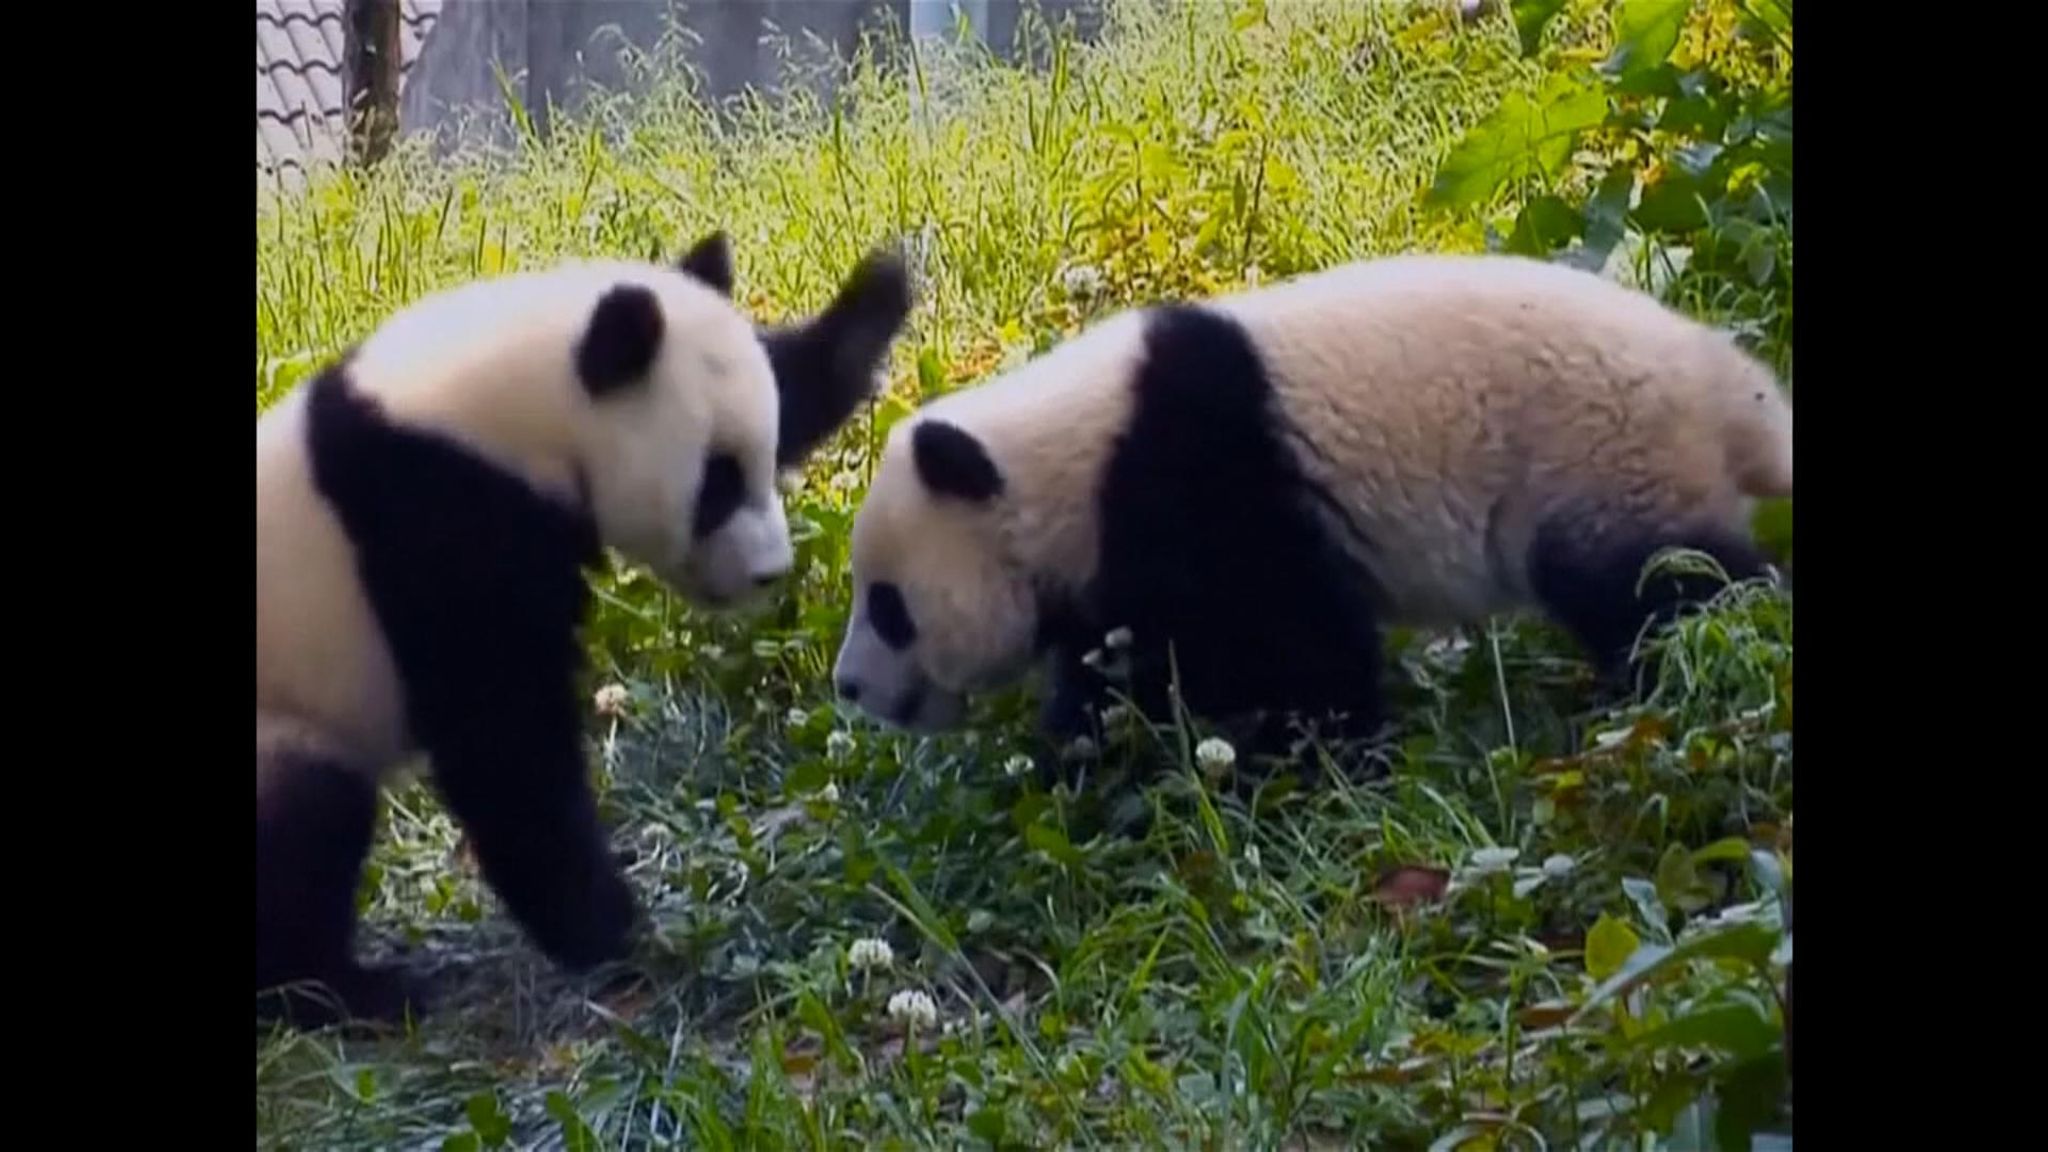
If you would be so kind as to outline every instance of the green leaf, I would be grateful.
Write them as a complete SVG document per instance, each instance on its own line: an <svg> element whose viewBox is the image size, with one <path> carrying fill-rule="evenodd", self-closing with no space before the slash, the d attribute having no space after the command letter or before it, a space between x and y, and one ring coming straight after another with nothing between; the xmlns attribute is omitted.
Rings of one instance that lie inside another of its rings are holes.
<svg viewBox="0 0 2048 1152"><path fill-rule="evenodd" d="M1782 1051L1773 1053L1741 1063L1722 1076L1717 1087L1717 1107L1713 1125L1716 1143L1721 1152L1753 1152L1752 1136L1758 1129L1778 1118L1786 1080Z"/></svg>
<svg viewBox="0 0 2048 1152"><path fill-rule="evenodd" d="M1749 858L1752 846L1742 837L1728 837L1691 852L1690 860L1695 866L1715 861L1728 862L1746 862Z"/></svg>
<svg viewBox="0 0 2048 1152"><path fill-rule="evenodd" d="M595 1134L584 1121L574 1105L564 1093L556 1089L546 1094L544 1106L547 1112L560 1126L563 1136L565 1148L572 1152L594 1152L598 1145Z"/></svg>
<svg viewBox="0 0 2048 1152"><path fill-rule="evenodd" d="M831 769L822 761L814 758L800 761L790 772L786 782L786 789L791 795L801 796L820 791L831 779Z"/></svg>
<svg viewBox="0 0 2048 1152"><path fill-rule="evenodd" d="M1621 0L1614 19L1616 46L1614 53L1600 66L1608 75L1625 80L1652 70L1663 63L1677 43L1684 21L1692 6L1692 0Z"/></svg>
<svg viewBox="0 0 2048 1152"><path fill-rule="evenodd" d="M1611 91L1616 94L1633 97L1651 97L1669 100L1684 93L1684 79L1676 69L1667 63L1637 70L1611 80Z"/></svg>
<svg viewBox="0 0 2048 1152"><path fill-rule="evenodd" d="M1657 127L1666 132L1710 139L1720 138L1726 130L1729 116L1720 103L1705 95L1678 95L1667 101L1657 122Z"/></svg>
<svg viewBox="0 0 2048 1152"><path fill-rule="evenodd" d="M967 1126L970 1132L996 1146L1001 1146L1006 1130L1006 1119L1000 1108L984 1106L968 1117Z"/></svg>
<svg viewBox="0 0 2048 1152"><path fill-rule="evenodd" d="M797 1019L820 1035L824 1051L843 1069L852 1072L861 1066L860 1060L850 1047L836 1017L815 994L808 990L798 992L796 1008Z"/></svg>
<svg viewBox="0 0 2048 1152"><path fill-rule="evenodd" d="M1033 824L1024 829L1024 838L1029 846L1046 854L1064 866L1079 869L1086 859L1059 830L1045 824Z"/></svg>
<svg viewBox="0 0 2048 1152"><path fill-rule="evenodd" d="M1508 181L1533 173L1555 176L1564 167L1580 134L1605 120L1608 99L1603 90L1566 74L1554 75L1535 98L1512 92L1496 111L1469 130L1446 158L1425 198L1431 205L1462 209L1482 202Z"/></svg>
<svg viewBox="0 0 2048 1152"><path fill-rule="evenodd" d="M1647 232L1659 232L1672 235L1683 235L1697 231L1709 222L1701 197L1702 184L1676 168L1667 170L1664 178L1644 189L1641 199L1632 214L1635 223Z"/></svg>
<svg viewBox="0 0 2048 1152"><path fill-rule="evenodd" d="M1569 259L1578 266L1597 273L1603 268L1613 250L1626 236L1628 214L1635 186L1635 172L1629 165L1619 165L1606 175L1583 210L1582 243Z"/></svg>
<svg viewBox="0 0 2048 1152"><path fill-rule="evenodd" d="M1778 939L1777 931L1759 923L1745 922L1699 935L1676 947L1647 946L1637 949L1620 968L1607 977L1575 1014L1576 1018L1640 982L1693 960L1734 959L1759 967L1767 962ZM1588 950L1590 955L1592 938L1589 933Z"/></svg>
<svg viewBox="0 0 2048 1152"><path fill-rule="evenodd" d="M1668 936L1670 914L1659 898L1655 885L1638 877L1627 877L1622 882L1623 891L1634 905L1645 926Z"/></svg>
<svg viewBox="0 0 2048 1152"><path fill-rule="evenodd" d="M1639 946L1639 940L1634 931L1621 921L1603 913L1588 932L1585 943L1585 966L1588 973L1597 981L1605 981L1619 971Z"/></svg>
<svg viewBox="0 0 2048 1152"><path fill-rule="evenodd" d="M512 1127L510 1119L503 1113L494 1094L487 1091L474 1094L465 1102L464 1111L473 1131L484 1147L497 1147L505 1143L510 1138Z"/></svg>
<svg viewBox="0 0 2048 1152"><path fill-rule="evenodd" d="M1739 1059L1750 1059L1766 1054L1778 1042L1779 1031L1751 1005L1741 1001L1728 1001L1699 1009L1678 1017L1637 1037L1634 1042L1639 1048L1713 1047Z"/></svg>
<svg viewBox="0 0 2048 1152"><path fill-rule="evenodd" d="M1759 883L1782 900L1785 894L1784 873L1776 852L1770 849L1759 848L1752 850L1749 860L1753 874Z"/></svg>
<svg viewBox="0 0 2048 1152"><path fill-rule="evenodd" d="M1579 213L1563 200L1553 195L1542 195L1527 203L1517 216L1515 227L1507 243L1508 252L1532 256L1544 256L1562 247L1579 236L1583 223Z"/></svg>
<svg viewBox="0 0 2048 1152"><path fill-rule="evenodd" d="M1658 898L1664 904L1690 914L1704 905L1701 882L1690 855L1681 844L1675 842L1669 845L1660 859L1655 880Z"/></svg>
<svg viewBox="0 0 2048 1152"><path fill-rule="evenodd" d="M886 900L893 905L935 942L948 952L958 954L959 948L957 940L948 928L944 918L915 887L907 876L892 862L882 859L881 864L889 880L901 896L900 900L878 892Z"/></svg>
<svg viewBox="0 0 2048 1152"><path fill-rule="evenodd" d="M1519 40L1521 53L1524 58L1533 57L1539 49L1542 33L1550 22L1563 10L1565 0L1512 0L1511 9Z"/></svg>

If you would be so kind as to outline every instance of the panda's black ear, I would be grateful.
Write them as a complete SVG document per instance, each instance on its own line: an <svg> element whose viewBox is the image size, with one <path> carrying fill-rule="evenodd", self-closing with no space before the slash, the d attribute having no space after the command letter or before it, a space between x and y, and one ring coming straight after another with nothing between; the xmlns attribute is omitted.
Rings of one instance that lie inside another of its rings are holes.
<svg viewBox="0 0 2048 1152"><path fill-rule="evenodd" d="M680 271L704 283L730 299L736 283L729 235L723 230L717 230L704 237L679 258L675 266Z"/></svg>
<svg viewBox="0 0 2048 1152"><path fill-rule="evenodd" d="M997 497L1005 487L1003 477L979 440L956 425L937 419L925 419L916 425L912 434L912 449L919 476L932 492L976 503L982 503Z"/></svg>
<svg viewBox="0 0 2048 1152"><path fill-rule="evenodd" d="M644 378L660 350L666 325L659 301L651 289L639 284L619 284L608 290L598 301L575 351L575 366L579 379L590 396L601 397Z"/></svg>

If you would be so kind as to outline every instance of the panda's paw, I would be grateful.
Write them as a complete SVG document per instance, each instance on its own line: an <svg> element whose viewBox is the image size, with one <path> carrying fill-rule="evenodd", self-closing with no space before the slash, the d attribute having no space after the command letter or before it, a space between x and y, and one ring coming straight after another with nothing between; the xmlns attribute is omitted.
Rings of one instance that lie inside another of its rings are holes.
<svg viewBox="0 0 2048 1152"><path fill-rule="evenodd" d="M351 963L336 970L323 979L295 981L258 993L258 1021L282 1021L294 1029L309 1031L335 1026L394 1028L423 1015L431 1003L428 981L399 964L366 966Z"/></svg>
<svg viewBox="0 0 2048 1152"><path fill-rule="evenodd" d="M570 972L580 974L604 964L624 959L630 953L640 918L639 904L633 889L617 872L606 870L596 879L593 890L576 905L578 913L571 926L543 945L557 963Z"/></svg>
<svg viewBox="0 0 2048 1152"><path fill-rule="evenodd" d="M425 976L400 963L358 966L348 981L349 989L344 994L351 1016L359 1021L393 1026L402 1025L408 1017L417 1018L430 1009L432 997L430 982Z"/></svg>

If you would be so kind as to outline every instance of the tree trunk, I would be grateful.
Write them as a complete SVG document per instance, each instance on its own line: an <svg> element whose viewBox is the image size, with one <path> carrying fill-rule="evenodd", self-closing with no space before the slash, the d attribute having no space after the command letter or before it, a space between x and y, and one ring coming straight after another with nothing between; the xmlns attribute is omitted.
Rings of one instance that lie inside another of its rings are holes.
<svg viewBox="0 0 2048 1152"><path fill-rule="evenodd" d="M401 72L400 0L345 0L344 92L351 160L364 165L374 164L388 152L397 130L399 80Z"/></svg>

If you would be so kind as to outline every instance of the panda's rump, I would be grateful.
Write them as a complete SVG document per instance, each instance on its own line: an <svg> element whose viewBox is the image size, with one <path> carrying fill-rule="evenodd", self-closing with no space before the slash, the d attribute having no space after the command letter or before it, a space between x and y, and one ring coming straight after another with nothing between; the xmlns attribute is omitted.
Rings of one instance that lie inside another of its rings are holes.
<svg viewBox="0 0 2048 1152"><path fill-rule="evenodd" d="M1562 526L1598 534L1724 527L1739 522L1746 507L1729 454L1744 438L1731 428L1730 403L1761 400L1759 376L1706 329L1649 298L1577 272L1532 262L1405 258L1340 269L1230 306L1255 334L1308 473L1349 521L1342 537L1373 572L1389 614L1425 622L1469 621L1530 602L1528 556L1539 533Z"/></svg>

